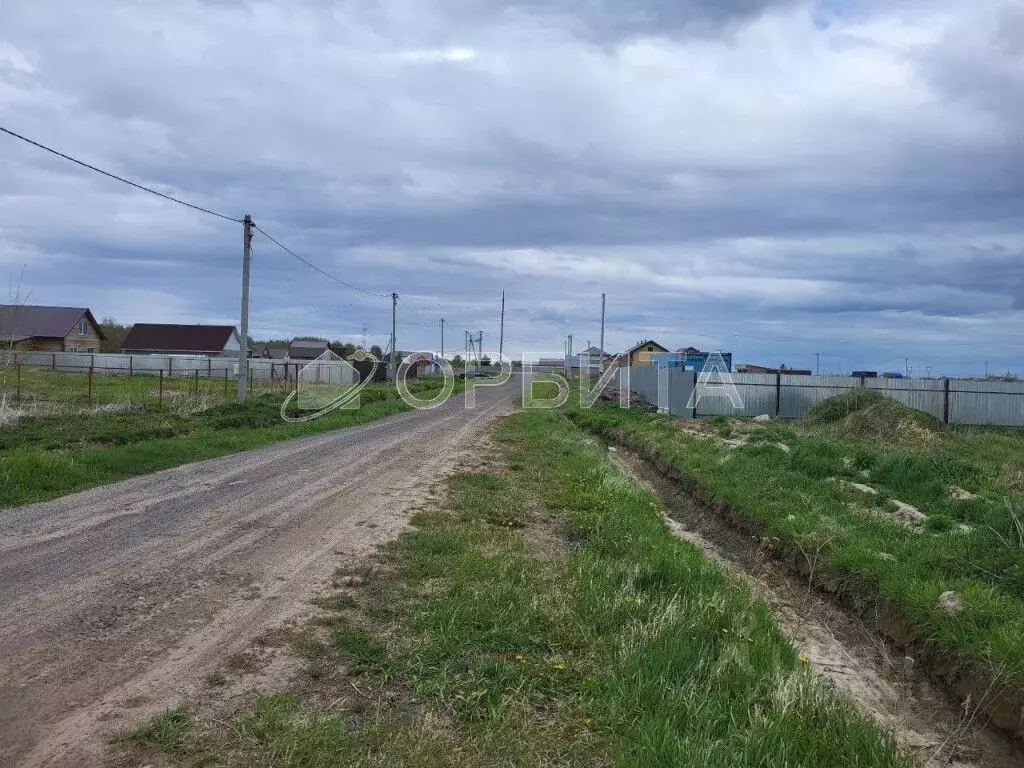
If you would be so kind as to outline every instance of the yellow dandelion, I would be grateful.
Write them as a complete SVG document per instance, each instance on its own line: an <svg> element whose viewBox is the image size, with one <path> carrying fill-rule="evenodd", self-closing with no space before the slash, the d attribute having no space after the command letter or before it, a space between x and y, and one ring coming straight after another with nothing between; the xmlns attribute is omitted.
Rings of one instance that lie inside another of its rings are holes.
<svg viewBox="0 0 1024 768"><path fill-rule="evenodd" d="M524 656L521 654L517 654L515 657L515 661L522 663L524 662Z"/></svg>
<svg viewBox="0 0 1024 768"><path fill-rule="evenodd" d="M552 668L560 671L565 669L565 664L561 662L555 662L552 664Z"/></svg>
<svg viewBox="0 0 1024 768"><path fill-rule="evenodd" d="M806 654L802 654L798 657L800 661L805 664L809 662L809 658Z"/></svg>

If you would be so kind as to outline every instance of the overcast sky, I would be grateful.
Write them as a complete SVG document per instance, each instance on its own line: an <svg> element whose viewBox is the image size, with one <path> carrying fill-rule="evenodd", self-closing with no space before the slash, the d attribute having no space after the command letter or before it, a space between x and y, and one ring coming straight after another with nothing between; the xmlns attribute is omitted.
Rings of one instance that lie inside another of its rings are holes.
<svg viewBox="0 0 1024 768"><path fill-rule="evenodd" d="M399 293L399 348L437 349L440 317L447 319L446 348L461 350L464 329L484 330L485 351L497 351L500 292L507 293L506 353L558 354L570 332L578 349L600 338L600 293L608 293L606 349L617 352L648 336L664 344L735 352L737 362L785 363L830 371L869 368L952 374L1024 369L1024 8L1023 0L519 0L314 0L234 1L1 0L0 5L0 124L139 182L257 224L315 264L374 294ZM123 322L238 322L242 229L118 184L0 135L0 271L34 303L82 305ZM386 343L391 302L333 284L259 236L254 243L251 334L258 338L313 334Z"/></svg>

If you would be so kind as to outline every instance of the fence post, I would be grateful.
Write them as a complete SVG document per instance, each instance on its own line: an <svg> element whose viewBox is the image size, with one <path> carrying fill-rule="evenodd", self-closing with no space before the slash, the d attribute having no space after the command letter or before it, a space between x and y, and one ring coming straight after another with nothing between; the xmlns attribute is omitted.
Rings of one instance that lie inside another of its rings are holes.
<svg viewBox="0 0 1024 768"><path fill-rule="evenodd" d="M775 398L775 417L779 418L781 414L781 371L776 371Z"/></svg>
<svg viewBox="0 0 1024 768"><path fill-rule="evenodd" d="M698 370L693 370L693 384L692 395L694 404L692 418L696 419L698 415L698 394L697 387L699 376Z"/></svg>
<svg viewBox="0 0 1024 768"><path fill-rule="evenodd" d="M168 378L172 378L173 374L172 366L173 362L173 357L172 359L169 355L168 358Z"/></svg>
<svg viewBox="0 0 1024 768"><path fill-rule="evenodd" d="M944 377L944 396L943 419L943 424L949 424L950 410L950 382L948 378Z"/></svg>
<svg viewBox="0 0 1024 768"><path fill-rule="evenodd" d="M194 394L197 401L198 401L199 379L199 370L197 369L195 370L194 389Z"/></svg>
<svg viewBox="0 0 1024 768"><path fill-rule="evenodd" d="M91 364L88 369L88 402L91 406L92 402L93 375L93 367Z"/></svg>
<svg viewBox="0 0 1024 768"><path fill-rule="evenodd" d="M19 361L17 364L17 389L16 398L19 402L21 399L21 364Z"/></svg>
<svg viewBox="0 0 1024 768"><path fill-rule="evenodd" d="M132 355L129 355L129 378L133 377L133 359L134 359Z"/></svg>
<svg viewBox="0 0 1024 768"><path fill-rule="evenodd" d="M51 368L54 372L56 369L56 353L52 353L52 364Z"/></svg>
<svg viewBox="0 0 1024 768"><path fill-rule="evenodd" d="M212 378L212 358L208 357L208 378ZM197 368L197 372L198 374L198 370Z"/></svg>
<svg viewBox="0 0 1024 768"><path fill-rule="evenodd" d="M158 392L159 404L162 405L163 389L163 381L164 373L162 367L159 371L159 387Z"/></svg>
<svg viewBox="0 0 1024 768"><path fill-rule="evenodd" d="M224 392L226 396L228 392L228 370L225 366L224 371Z"/></svg>

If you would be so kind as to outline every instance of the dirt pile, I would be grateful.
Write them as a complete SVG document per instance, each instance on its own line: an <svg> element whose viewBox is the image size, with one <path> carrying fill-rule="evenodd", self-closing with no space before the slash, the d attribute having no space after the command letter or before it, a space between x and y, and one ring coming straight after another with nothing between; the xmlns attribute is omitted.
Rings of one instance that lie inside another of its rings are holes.
<svg viewBox="0 0 1024 768"><path fill-rule="evenodd" d="M812 406L801 419L802 425L814 427L827 427L840 437L914 447L926 446L937 439L943 425L933 416L886 397L876 390L868 389L857 389L850 392L828 398Z"/></svg>
<svg viewBox="0 0 1024 768"><path fill-rule="evenodd" d="M648 402L635 392L630 391L628 394L629 407L643 412L652 412L657 411L657 407ZM620 400L620 390L618 389L609 387L601 392L598 397L598 402L603 403L619 404Z"/></svg>

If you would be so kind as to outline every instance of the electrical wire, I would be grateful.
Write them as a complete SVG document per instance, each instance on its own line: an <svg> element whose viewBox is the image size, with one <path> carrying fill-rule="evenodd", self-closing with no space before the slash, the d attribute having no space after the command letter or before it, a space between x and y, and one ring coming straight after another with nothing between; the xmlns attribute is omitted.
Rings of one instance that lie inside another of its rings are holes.
<svg viewBox="0 0 1024 768"><path fill-rule="evenodd" d="M54 155L97 173L132 187L197 211L228 221L236 223L242 223L242 219L232 217L163 193L87 163L29 138L0 125L0 132L20 140Z"/></svg>
<svg viewBox="0 0 1024 768"><path fill-rule="evenodd" d="M347 282L324 270L286 246L264 230L258 226L254 224L253 229L261 234L265 237L272 243L310 268L324 276L352 290L377 298L388 298L390 294L377 293L367 290Z"/></svg>

